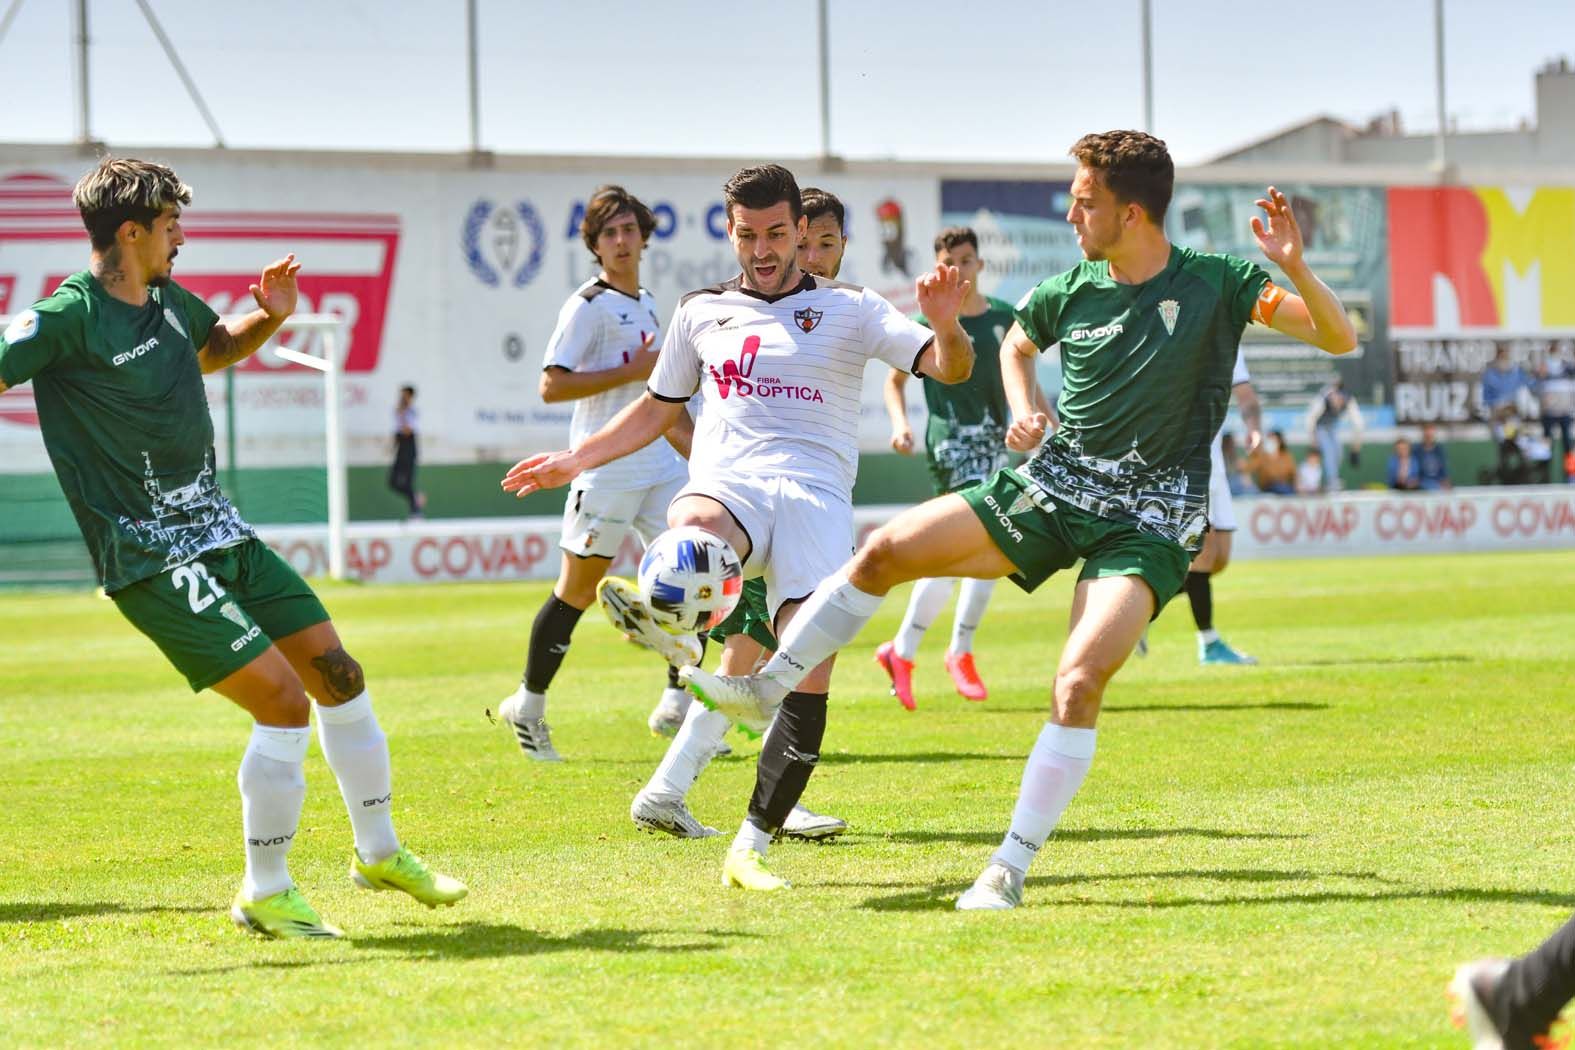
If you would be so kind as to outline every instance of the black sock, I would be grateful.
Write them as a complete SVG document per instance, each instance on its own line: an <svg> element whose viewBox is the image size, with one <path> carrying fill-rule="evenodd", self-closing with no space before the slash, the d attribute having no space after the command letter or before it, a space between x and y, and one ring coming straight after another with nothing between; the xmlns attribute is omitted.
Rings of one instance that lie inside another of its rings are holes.
<svg viewBox="0 0 1575 1050"><path fill-rule="evenodd" d="M1184 586L1188 595L1197 629L1203 631L1212 629L1212 593L1210 581L1210 573L1204 572L1189 571L1186 577Z"/></svg>
<svg viewBox="0 0 1575 1050"><path fill-rule="evenodd" d="M567 654L572 631L584 610L574 608L552 593L538 612L531 631L523 680L526 690L544 695Z"/></svg>
<svg viewBox="0 0 1575 1050"><path fill-rule="evenodd" d="M678 674L679 668L669 663L667 671L667 688L672 689L683 689ZM705 634L700 634L699 638L700 642L700 659L695 666L702 666L708 640Z"/></svg>
<svg viewBox="0 0 1575 1050"><path fill-rule="evenodd" d="M1545 1033L1575 993L1575 917L1571 919L1532 952L1513 961L1498 985L1497 992L1489 1006L1495 1023L1505 1035L1507 1046L1530 1045L1532 1035Z"/></svg>
<svg viewBox="0 0 1575 1050"><path fill-rule="evenodd" d="M798 802L817 763L826 724L828 694L794 691L785 696L778 714L763 743L757 765L757 780L748 811L748 820L757 827L773 834L779 831L792 809Z"/></svg>

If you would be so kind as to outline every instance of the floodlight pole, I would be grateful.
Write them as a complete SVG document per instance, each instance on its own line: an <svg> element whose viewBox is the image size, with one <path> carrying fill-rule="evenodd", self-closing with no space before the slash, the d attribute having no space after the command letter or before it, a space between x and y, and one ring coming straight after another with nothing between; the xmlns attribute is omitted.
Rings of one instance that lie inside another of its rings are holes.
<svg viewBox="0 0 1575 1050"><path fill-rule="evenodd" d="M1152 25L1152 15L1151 0L1141 0L1142 89L1143 93L1143 130L1151 135L1154 129L1153 96Z"/></svg>
<svg viewBox="0 0 1575 1050"><path fill-rule="evenodd" d="M479 113L479 76L477 0L467 0L466 10L467 18L467 59L470 149L473 154L481 152Z"/></svg>
<svg viewBox="0 0 1575 1050"><path fill-rule="evenodd" d="M90 127L88 36L88 9L87 0L77 0L74 10L76 57L76 73L78 100L78 145L88 148L92 142Z"/></svg>
<svg viewBox="0 0 1575 1050"><path fill-rule="evenodd" d="M1434 166L1440 178L1447 181L1449 177L1448 136L1448 121L1446 111L1445 78L1445 56L1444 43L1445 37L1443 0L1434 0L1435 72L1435 101L1438 117L1438 125L1435 142Z"/></svg>
<svg viewBox="0 0 1575 1050"><path fill-rule="evenodd" d="M820 155L823 161L831 158L830 119L829 33L828 0L818 0L818 49L820 121Z"/></svg>

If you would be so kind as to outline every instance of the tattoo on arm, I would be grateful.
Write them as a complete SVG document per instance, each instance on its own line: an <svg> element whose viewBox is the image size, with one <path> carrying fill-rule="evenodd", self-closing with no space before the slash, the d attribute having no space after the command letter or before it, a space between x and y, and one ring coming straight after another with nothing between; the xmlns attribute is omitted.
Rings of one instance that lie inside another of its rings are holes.
<svg viewBox="0 0 1575 1050"><path fill-rule="evenodd" d="M353 699L365 690L364 674L360 665L341 646L326 651L319 656L312 658L310 662L321 678L328 696L336 703L343 703Z"/></svg>

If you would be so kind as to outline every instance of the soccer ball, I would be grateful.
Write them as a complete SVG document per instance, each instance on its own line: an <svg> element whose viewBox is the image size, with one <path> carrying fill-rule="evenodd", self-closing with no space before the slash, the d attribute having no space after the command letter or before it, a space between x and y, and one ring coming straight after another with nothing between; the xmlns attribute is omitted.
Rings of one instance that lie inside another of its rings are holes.
<svg viewBox="0 0 1575 1050"><path fill-rule="evenodd" d="M742 591L742 564L730 544L719 536L697 526L683 526L661 533L646 550L638 569L638 588L658 627L675 634L703 631L720 624L736 607Z"/></svg>

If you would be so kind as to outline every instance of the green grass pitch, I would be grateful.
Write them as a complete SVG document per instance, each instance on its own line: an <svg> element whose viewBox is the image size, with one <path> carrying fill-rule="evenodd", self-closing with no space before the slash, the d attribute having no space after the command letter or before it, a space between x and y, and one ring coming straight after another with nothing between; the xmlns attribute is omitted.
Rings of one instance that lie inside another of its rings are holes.
<svg viewBox="0 0 1575 1050"><path fill-rule="evenodd" d="M1110 687L1092 774L1030 876L1022 910L962 916L951 908L1005 830L1025 754L1043 721L1071 585L1058 578L1032 598L1003 583L978 637L979 664L993 695L979 706L955 697L941 669L949 612L920 651L918 712L900 710L870 657L901 616L904 587L842 658L823 758L805 802L849 819L853 830L833 846L777 845L769 859L796 887L766 899L719 887L720 861L752 785L754 744L714 764L691 797L696 814L727 834L701 843L644 837L631 829L626 808L664 749L643 724L662 684L661 667L590 614L580 626L548 709L565 765L536 767L481 713L513 689L543 585L321 589L348 647L364 664L394 754L396 823L409 846L472 887L460 907L430 913L407 899L355 891L346 876L350 836L336 788L314 744L307 768L309 798L291 862L299 886L350 938L340 943L264 943L234 930L224 913L242 867L235 769L246 740L247 717L210 693L195 697L109 603L81 594L0 597L0 1042L8 1046L269 1045L382 1046L1464 1047L1447 1022L1442 989L1457 960L1527 950L1575 910L1575 553L1236 564L1216 584L1217 622L1228 640L1265 661L1259 669L1199 668L1184 598L1154 626L1152 656L1131 661Z"/></svg>

